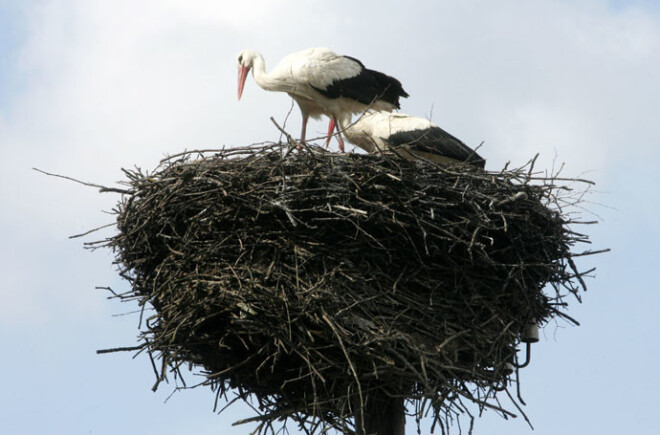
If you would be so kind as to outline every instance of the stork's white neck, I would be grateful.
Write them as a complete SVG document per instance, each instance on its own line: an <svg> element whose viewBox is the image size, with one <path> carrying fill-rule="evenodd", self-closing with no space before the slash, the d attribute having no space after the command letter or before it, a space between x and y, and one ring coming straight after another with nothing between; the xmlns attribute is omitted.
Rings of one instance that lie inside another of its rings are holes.
<svg viewBox="0 0 660 435"><path fill-rule="evenodd" d="M279 91L278 82L272 79L266 71L265 61L263 57L260 53L253 52L252 57L252 70L253 76L257 84L261 87L266 90L273 91Z"/></svg>
<svg viewBox="0 0 660 435"><path fill-rule="evenodd" d="M369 153L373 153L387 149L380 139L374 135L374 129L371 123L371 113L361 113L354 120L350 114L341 116L337 121L343 132L344 136L348 141L361 148Z"/></svg>
<svg viewBox="0 0 660 435"><path fill-rule="evenodd" d="M343 113L337 119L337 123L346 136L351 140L352 137L356 137L364 134L364 133L358 124L361 118L362 114L361 114L353 121L351 113Z"/></svg>

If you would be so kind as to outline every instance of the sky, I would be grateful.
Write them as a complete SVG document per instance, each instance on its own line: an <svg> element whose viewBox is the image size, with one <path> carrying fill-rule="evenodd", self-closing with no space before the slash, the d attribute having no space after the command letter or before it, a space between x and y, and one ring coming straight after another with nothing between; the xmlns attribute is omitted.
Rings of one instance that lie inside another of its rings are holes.
<svg viewBox="0 0 660 435"><path fill-rule="evenodd" d="M0 328L2 388L0 394L0 432L10 434L92 434L147 433L245 434L251 427L232 427L231 422L254 415L246 405L238 405L219 415L213 412L213 393L203 388L173 393L172 383L152 392L154 377L148 358L127 353L96 355L96 349L134 345L138 330L136 307L110 300L98 287L128 288L118 276L111 252L86 250L83 244L112 235L111 228L81 239L68 237L110 223L118 196L38 173L35 168L109 186L124 179L120 168L154 168L163 157L188 149L216 148L279 140L279 134L269 119L272 115L283 124L292 105L289 96L263 91L249 78L240 104L236 97L236 55L247 47L262 52L270 69L287 53L318 45L361 59L367 66L399 78L410 97L402 102L402 112L428 118L472 146L480 145L489 169L500 170L506 162L521 166L539 152L537 168L549 171L563 163L565 176L585 177L597 183L586 198L584 217L600 223L584 228L596 249L611 248L611 253L582 259L581 267L597 267L582 304L573 303L568 313L582 323L580 327L552 323L543 329L530 366L521 371L522 392L534 432L522 418L507 420L488 412L475 421L474 434L657 434L660 384L660 340L656 323L660 310L657 271L660 266L658 218L660 207L658 160L660 156L660 8L655 1L538 0L464 1L345 1L323 2L296 0L231 2L156 0L0 0L0 234L3 247L0 251ZM295 108L285 126L297 136L301 114ZM317 121L308 126L308 137L323 135L325 125ZM406 434L417 433L410 420Z"/></svg>

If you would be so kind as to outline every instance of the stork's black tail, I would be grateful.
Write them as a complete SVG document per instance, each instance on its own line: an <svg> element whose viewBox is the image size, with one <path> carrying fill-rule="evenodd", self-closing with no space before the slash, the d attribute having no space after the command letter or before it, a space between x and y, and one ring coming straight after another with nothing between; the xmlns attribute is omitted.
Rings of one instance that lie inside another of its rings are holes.
<svg viewBox="0 0 660 435"><path fill-rule="evenodd" d="M375 70L366 69L365 72L372 76L378 84L377 87L380 91L379 95L380 95L379 99L394 105L395 108L400 109L400 105L399 101L400 97L406 98L410 95L403 89L401 82L397 79Z"/></svg>

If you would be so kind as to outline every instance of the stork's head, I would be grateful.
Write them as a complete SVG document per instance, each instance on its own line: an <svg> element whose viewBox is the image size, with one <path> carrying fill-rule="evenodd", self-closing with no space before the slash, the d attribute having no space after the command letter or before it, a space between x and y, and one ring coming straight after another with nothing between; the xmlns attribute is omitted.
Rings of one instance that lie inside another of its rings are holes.
<svg viewBox="0 0 660 435"><path fill-rule="evenodd" d="M238 99L240 100L248 74L253 66L254 60L256 57L256 52L249 50L245 50L239 53L237 60L238 74Z"/></svg>

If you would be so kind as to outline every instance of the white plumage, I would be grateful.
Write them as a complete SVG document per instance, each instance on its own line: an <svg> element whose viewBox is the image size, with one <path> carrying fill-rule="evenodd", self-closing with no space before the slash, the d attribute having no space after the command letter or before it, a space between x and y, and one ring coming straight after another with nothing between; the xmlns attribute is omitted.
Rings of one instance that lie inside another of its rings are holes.
<svg viewBox="0 0 660 435"><path fill-rule="evenodd" d="M341 127L347 140L370 153L377 153L391 151L409 160L420 159L443 163L453 163L464 162L481 168L485 167L485 160L461 141L426 119L405 114L374 111L364 114L353 123L349 120L342 120Z"/></svg>
<svg viewBox="0 0 660 435"><path fill-rule="evenodd" d="M252 69L254 79L261 88L270 91L286 92L297 102L302 114L302 128L300 140L304 142L308 117L317 118L324 114L334 121L331 125L350 119L352 113L360 113L369 107L379 110L389 111L399 107L399 96L407 97L399 81L382 73L365 68L361 62L351 57L338 55L326 48L312 48L291 54L282 59L277 66L267 74L263 55L251 50L245 50L238 55L238 97L240 101L248 73ZM343 152L343 142L339 134L340 147Z"/></svg>

